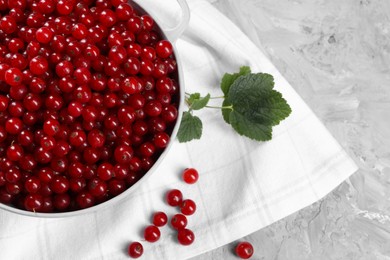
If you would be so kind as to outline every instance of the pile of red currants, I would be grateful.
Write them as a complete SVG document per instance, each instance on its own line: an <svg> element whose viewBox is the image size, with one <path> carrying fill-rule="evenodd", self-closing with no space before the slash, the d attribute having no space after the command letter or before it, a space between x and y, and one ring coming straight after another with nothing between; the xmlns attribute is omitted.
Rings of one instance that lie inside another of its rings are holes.
<svg viewBox="0 0 390 260"><path fill-rule="evenodd" d="M165 39L151 17L137 10L125 0L0 0L0 202L29 211L50 213L72 211L94 206L118 195L131 186L149 170L169 142L171 132L177 120L179 93L177 81L177 67L171 43Z"/></svg>

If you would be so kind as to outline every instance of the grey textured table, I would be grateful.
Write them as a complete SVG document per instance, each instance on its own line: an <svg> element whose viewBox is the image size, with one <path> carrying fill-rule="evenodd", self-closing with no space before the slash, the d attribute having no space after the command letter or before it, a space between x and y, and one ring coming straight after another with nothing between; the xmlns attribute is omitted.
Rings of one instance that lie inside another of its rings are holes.
<svg viewBox="0 0 390 260"><path fill-rule="evenodd" d="M390 14L390 1L385 0L208 0L236 23L271 60L322 121L360 167L359 171L322 200L278 222L243 239L251 242L255 248L254 259L390 259ZM193 259L237 259L232 252L235 242Z"/></svg>

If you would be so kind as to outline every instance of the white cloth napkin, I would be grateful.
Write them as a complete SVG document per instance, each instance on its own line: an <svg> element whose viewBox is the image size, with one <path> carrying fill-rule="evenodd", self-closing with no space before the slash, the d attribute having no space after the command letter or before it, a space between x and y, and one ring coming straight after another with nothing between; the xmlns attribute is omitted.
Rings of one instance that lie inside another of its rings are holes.
<svg viewBox="0 0 390 260"><path fill-rule="evenodd" d="M357 168L340 146L272 64L236 26L204 0L189 0L192 15L189 27L177 45L184 66L185 84L187 91L220 95L219 82L224 72L235 72L243 65L248 65L255 71L267 72L275 76L276 88L281 91L291 106L293 111L290 117L275 128L273 140L265 143L258 143L237 135L223 120L219 111L205 110L198 113L205 125L202 140L184 144L175 142L167 157L154 174L131 196L113 206L92 214L61 219L44 219L24 217L0 210L0 259L127 259L126 248L131 241L139 241L144 227L149 224L153 212L163 210L171 215L178 211L166 205L163 200L165 192L172 188L180 188L186 197L196 201L198 208L196 214L190 217L188 227L195 232L196 242L189 247L180 246L176 241L175 232L169 227L163 227L161 239L153 244L143 242L145 251L143 259L186 259L226 244L260 229L320 199L351 175ZM178 16L180 10L169 1L152 0L161 17ZM189 166L197 168L200 173L200 181L194 185L186 185L179 179L181 170Z"/></svg>

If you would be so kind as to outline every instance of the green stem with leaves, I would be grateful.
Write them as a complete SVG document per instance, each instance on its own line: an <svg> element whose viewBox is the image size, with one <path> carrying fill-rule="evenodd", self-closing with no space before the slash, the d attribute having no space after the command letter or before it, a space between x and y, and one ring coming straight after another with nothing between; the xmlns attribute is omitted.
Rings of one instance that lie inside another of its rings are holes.
<svg viewBox="0 0 390 260"><path fill-rule="evenodd" d="M272 128L290 115L291 109L287 102L280 93L273 89L274 85L274 81L272 75L261 73L251 73L250 67L240 67L239 73L230 74L226 73L223 77L221 83L221 89L224 95L222 96L211 97L210 94L203 96L199 93L190 93L186 92L185 102L189 109L184 112L178 134L178 138L180 142L187 142L196 139L200 139L202 134L203 126L202 122L199 117L194 115L194 111L205 108L220 109L224 120L228 124L232 126L237 133L257 141L269 141L272 137ZM222 106L212 106L208 104L211 99L223 99Z"/></svg>

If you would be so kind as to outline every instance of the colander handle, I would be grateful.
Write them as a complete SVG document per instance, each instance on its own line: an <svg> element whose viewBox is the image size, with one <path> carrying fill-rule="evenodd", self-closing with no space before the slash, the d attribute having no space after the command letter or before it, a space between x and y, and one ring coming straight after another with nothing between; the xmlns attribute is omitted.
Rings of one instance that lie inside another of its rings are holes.
<svg viewBox="0 0 390 260"><path fill-rule="evenodd" d="M186 0L177 0L182 10L181 18L179 23L176 26L172 28L165 28L165 33L168 38L171 42L175 42L182 34L188 26L190 18L190 10Z"/></svg>

